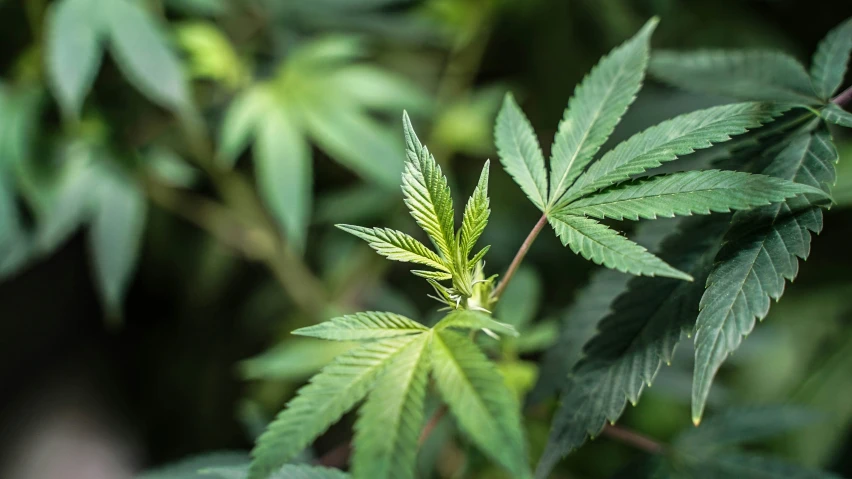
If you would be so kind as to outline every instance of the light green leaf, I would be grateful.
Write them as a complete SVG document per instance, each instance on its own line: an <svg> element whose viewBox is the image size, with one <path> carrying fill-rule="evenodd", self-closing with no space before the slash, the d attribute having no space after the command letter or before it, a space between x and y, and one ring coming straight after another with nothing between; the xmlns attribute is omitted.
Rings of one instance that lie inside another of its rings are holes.
<svg viewBox="0 0 852 479"><path fill-rule="evenodd" d="M350 342L339 342L331 343L310 338L293 338L285 341L256 356L241 361L238 366L241 377L248 380L301 381L317 372L330 363L339 355L343 354L355 347L358 343Z"/></svg>
<svg viewBox="0 0 852 479"><path fill-rule="evenodd" d="M544 210L548 200L548 185L543 155L535 133L529 121L515 101L511 93L507 93L496 121L494 136L500 159L506 172L510 174L528 197L540 210Z"/></svg>
<svg viewBox="0 0 852 479"><path fill-rule="evenodd" d="M249 472L248 479L266 479L276 470L292 459L367 394L381 373L416 336L406 336L371 342L337 357L335 361L311 379L310 383L300 389L298 393L277 416L257 441L252 453L253 460Z"/></svg>
<svg viewBox="0 0 852 479"><path fill-rule="evenodd" d="M53 5L47 15L46 54L46 71L50 85L64 114L71 118L76 118L79 114L85 98L91 87L100 65L103 51L103 35L101 21L97 12L99 7L94 0L63 0Z"/></svg>
<svg viewBox="0 0 852 479"><path fill-rule="evenodd" d="M656 18L651 20L631 39L605 56L576 89L558 129L552 150L550 169L550 187L548 207L557 203L565 192L582 172L612 132L640 89L648 62L650 38L658 22Z"/></svg>
<svg viewBox="0 0 852 479"><path fill-rule="evenodd" d="M508 336L517 337L519 334L515 328L508 324L496 321L488 314L484 312L471 310L455 310L443 318L440 322L435 325L434 329L438 331L444 330L448 328L456 328L474 330L486 329L494 333L503 334Z"/></svg>
<svg viewBox="0 0 852 479"><path fill-rule="evenodd" d="M832 103L820 110L820 115L827 121L845 127L852 128L852 113L845 111L839 106L833 103Z"/></svg>
<svg viewBox="0 0 852 479"><path fill-rule="evenodd" d="M827 196L823 191L817 188L769 176L731 171L708 170L704 171L690 171L657 176L626 182L578 200L566 206L560 213L572 215L586 215L598 218L610 218L621 220L655 219L659 216L670 217L677 215L708 214L712 212L727 212L766 205L805 193Z"/></svg>
<svg viewBox="0 0 852 479"><path fill-rule="evenodd" d="M338 224L337 227L368 242L369 246L381 255L395 261L408 262L425 265L447 273L451 272L445 265L443 260L430 249L414 238L404 233L387 228L367 228L356 226Z"/></svg>
<svg viewBox="0 0 852 479"><path fill-rule="evenodd" d="M91 152L81 145L68 145L63 153L65 162L61 176L50 198L46 202L46 206L37 219L37 230L35 236L36 249L43 254L49 253L64 242L83 224L91 218L93 198L93 193L98 187L99 179L92 168L85 164L90 160Z"/></svg>
<svg viewBox="0 0 852 479"><path fill-rule="evenodd" d="M495 310L495 315L510 324L518 328L522 328L534 320L541 305L542 293L542 284L541 279L532 268L521 266L516 272L512 280L500 297Z"/></svg>
<svg viewBox="0 0 852 479"><path fill-rule="evenodd" d="M457 255L458 259L467 262L470 253L487 225L490 212L489 206L490 202L488 195L488 182L490 161L486 161L477 185L464 210L462 225L459 234L458 254ZM467 265L459 265L460 268L465 268Z"/></svg>
<svg viewBox="0 0 852 479"><path fill-rule="evenodd" d="M783 292L785 280L792 280L798 271L798 258L806 259L810 250L810 234L822 230L822 210L807 197L799 196L778 204L735 214L732 229L725 238L725 247L716 258L716 264L707 282L707 287L701 301L695 336L695 357L692 412L695 423L700 420L714 376L729 354L739 346L744 336L750 333L757 319L763 319L768 312L771 299L779 299ZM819 188L827 192L828 186L835 182L835 166L838 155L825 128L821 127L813 133L802 133L791 138L788 145L762 170L765 174Z"/></svg>
<svg viewBox="0 0 852 479"><path fill-rule="evenodd" d="M664 240L659 249L661 256L678 268L694 276L698 280L693 282L656 278L633 278L625 291L611 305L612 312L598 324L598 332L584 347L585 356L567 377L559 407L554 418L549 440L536 471L537 477L545 478L562 456L582 445L590 437L596 437L608 422L615 422L621 416L628 401L636 405L645 387L653 382L663 361L670 364L676 346L683 334L692 329L697 305L703 290L703 283L713 263L713 259L729 222L724 216L685 218L678 233Z"/></svg>
<svg viewBox="0 0 852 479"><path fill-rule="evenodd" d="M692 112L661 123L633 136L605 154L601 159L593 163L577 180L557 207L605 187L694 152L699 149L709 148L714 144L730 140L731 135L742 134L771 120L784 111L785 107L767 103L747 102L720 106Z"/></svg>
<svg viewBox="0 0 852 479"><path fill-rule="evenodd" d="M139 187L121 173L108 170L99 176L94 195L91 229L89 235L92 261L96 288L100 294L108 316L113 317L120 316L122 303L137 263L144 228L147 205L145 197Z"/></svg>
<svg viewBox="0 0 852 479"><path fill-rule="evenodd" d="M361 312L336 318L316 325L297 329L292 334L337 341L366 340L376 339L413 334L418 334L428 330L425 326L401 315L385 312Z"/></svg>
<svg viewBox="0 0 852 479"><path fill-rule="evenodd" d="M175 31L176 41L186 53L187 59L187 67L192 77L217 81L229 88L235 89L248 81L249 75L247 69L237 54L232 44L224 32L211 22L195 20L181 23L176 26Z"/></svg>
<svg viewBox="0 0 852 479"><path fill-rule="evenodd" d="M292 112L284 109L278 109L268 112L259 126L255 154L255 174L260 196L290 241L299 249L303 249L305 245L311 207L312 193L312 168L310 147L306 143Z"/></svg>
<svg viewBox="0 0 852 479"><path fill-rule="evenodd" d="M412 274L426 279L430 279L436 281L442 281L449 280L453 278L453 274L437 271L411 270Z"/></svg>
<svg viewBox="0 0 852 479"><path fill-rule="evenodd" d="M651 73L658 78L677 87L692 91L722 95L744 100L761 100L787 102L806 105L816 105L821 103L813 89L810 78L802 65L795 59L783 53L769 50L703 50L692 52L657 51L652 56L650 68Z"/></svg>
<svg viewBox="0 0 852 479"><path fill-rule="evenodd" d="M272 111L274 99L266 87L260 86L245 90L231 102L225 114L219 136L218 160L224 165L230 167L236 162L238 156L246 147L250 141L253 134L263 122L268 111Z"/></svg>
<svg viewBox="0 0 852 479"><path fill-rule="evenodd" d="M431 100L426 94L404 78L383 69L365 64L358 64L344 67L334 72L328 80L330 85L326 86L346 98L366 108L398 114L399 110L407 110L415 112L429 111Z"/></svg>
<svg viewBox="0 0 852 479"><path fill-rule="evenodd" d="M447 180L434 158L417 137L407 113L403 117L407 158L402 179L405 202L414 218L432 240L445 260L452 261L455 256L456 244L454 230L454 215L452 199Z"/></svg>
<svg viewBox="0 0 852 479"><path fill-rule="evenodd" d="M819 44L813 58L810 72L813 85L819 97L827 101L840 87L844 78L852 49L852 18L849 18L829 32Z"/></svg>
<svg viewBox="0 0 852 479"><path fill-rule="evenodd" d="M512 473L512 477L521 478L529 477L525 439L522 430L518 404L512 391L508 389L502 377L488 359L469 338L454 332L445 330L434 332L432 344L432 361L434 378L442 396L463 432L494 461L500 464Z"/></svg>
<svg viewBox="0 0 852 479"><path fill-rule="evenodd" d="M352 460L354 477L364 479L414 479L419 436L423 424L425 399L429 368L429 349L431 334L423 334L411 342L398 354L379 380L359 413L359 417L355 425L355 449Z"/></svg>
<svg viewBox="0 0 852 479"><path fill-rule="evenodd" d="M167 43L166 36L150 14L141 8L137 3L127 0L110 0L101 2L99 8L104 9L106 25L109 33L111 51L119 67L130 82L152 101L167 108L177 111L185 111L190 102L187 84L181 64L177 56Z"/></svg>
<svg viewBox="0 0 852 479"><path fill-rule="evenodd" d="M602 224L590 218L557 213L548 217L549 222L564 245L570 247L574 253L579 254L597 264L636 275L669 277L691 281L692 277L672 267L649 252L643 247L631 241L617 232Z"/></svg>

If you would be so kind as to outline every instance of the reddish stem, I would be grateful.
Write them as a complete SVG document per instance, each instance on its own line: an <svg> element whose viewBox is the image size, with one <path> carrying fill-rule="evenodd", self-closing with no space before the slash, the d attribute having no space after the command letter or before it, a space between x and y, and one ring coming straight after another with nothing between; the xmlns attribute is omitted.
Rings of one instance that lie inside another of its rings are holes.
<svg viewBox="0 0 852 479"><path fill-rule="evenodd" d="M504 291L529 250L534 241L547 222L547 215L543 214L525 239L508 268L502 279L492 294L492 302L496 302Z"/></svg>
<svg viewBox="0 0 852 479"><path fill-rule="evenodd" d="M839 106L843 107L852 100L852 85L831 100L831 102Z"/></svg>
<svg viewBox="0 0 852 479"><path fill-rule="evenodd" d="M659 454L663 452L665 448L662 444L648 437L631 430L614 425L607 424L603 430L602 434L612 439L629 445L643 451L653 454Z"/></svg>

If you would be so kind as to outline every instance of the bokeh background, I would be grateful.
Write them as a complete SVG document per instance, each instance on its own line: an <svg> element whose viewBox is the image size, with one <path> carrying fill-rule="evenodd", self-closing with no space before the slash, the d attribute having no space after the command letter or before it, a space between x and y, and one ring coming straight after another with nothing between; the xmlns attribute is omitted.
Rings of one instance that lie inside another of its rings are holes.
<svg viewBox="0 0 852 479"><path fill-rule="evenodd" d="M0 0L0 476L16 479L119 478L204 451L244 451L297 387L346 346L292 338L288 332L339 312L374 309L399 312L429 323L437 306L423 281L409 274L407 265L389 263L332 225L343 222L416 231L403 207L398 182L403 157L400 115L407 108L420 135L449 175L457 205L467 198L485 158L497 158L491 136L494 117L506 91L513 92L529 116L546 151L572 90L601 55L634 33L653 14L662 18L652 46L682 49L705 47L768 47L781 49L806 62L824 33L852 14L852 1L767 0L88 0L76 24L53 22L60 3L43 0ZM793 402L819 411L828 419L760 447L793 461L852 476L852 253L852 134L834 131L841 157L836 201L795 282L722 371L713 391L711 407ZM553 341L576 292L597 267L571 254L551 235L542 235L532 249L505 314L522 324L531 340L494 355L518 392L528 392L538 374L535 362ZM622 422L663 442L689 426L690 351L685 347ZM492 164L492 220L481 242L490 245L488 272L502 272L539 216L508 176ZM85 42L86 23L114 22L99 41L104 51L78 113L65 102L49 65L57 43L80 55L63 67L72 70L91 61ZM612 142L674 115L725 101L666 88L649 80ZM559 477L606 478L628 465L637 452L602 438L569 457ZM498 477L485 463L468 460L446 426L423 459L422 477ZM349 416L316 443L315 455L331 452L349 436L352 420ZM548 409L529 413L528 433L535 452L546 439ZM276 134L276 112L299 112L287 135ZM300 174L310 189L292 195L277 185L290 184ZM134 2L134 14L115 19L114 2ZM281 164L292 154L300 155L301 164Z"/></svg>

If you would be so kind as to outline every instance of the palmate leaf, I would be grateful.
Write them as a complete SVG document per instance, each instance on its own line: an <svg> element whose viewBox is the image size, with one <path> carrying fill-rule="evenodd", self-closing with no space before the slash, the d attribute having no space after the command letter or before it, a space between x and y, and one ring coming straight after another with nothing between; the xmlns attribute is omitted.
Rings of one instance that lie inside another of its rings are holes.
<svg viewBox="0 0 852 479"><path fill-rule="evenodd" d="M527 196L540 210L544 210L548 200L548 184L543 155L534 131L530 123L510 93L507 93L500 111L496 119L494 135L496 145L501 162L506 172L510 174Z"/></svg>
<svg viewBox="0 0 852 479"><path fill-rule="evenodd" d="M852 48L852 18L849 18L829 32L819 45L813 57L810 73L814 88L821 99L828 100L836 92L843 82Z"/></svg>
<svg viewBox="0 0 852 479"><path fill-rule="evenodd" d="M433 374L437 387L463 432L484 452L493 460L503 466L517 478L524 478L530 475L518 404L512 392L508 389L500 375L489 360L469 338L453 331L444 330L434 332L432 347L432 358Z"/></svg>
<svg viewBox="0 0 852 479"><path fill-rule="evenodd" d="M367 228L356 226L338 224L337 227L364 240L381 255L395 261L410 262L425 265L446 273L450 271L445 265L443 260L427 247L413 237L398 231L386 228Z"/></svg>
<svg viewBox="0 0 852 479"><path fill-rule="evenodd" d="M520 336L518 331L511 325L494 320L486 313L478 311L466 310L457 310L450 313L437 324L434 328L437 332L449 328L455 328L473 330L487 329L492 332L514 337Z"/></svg>
<svg viewBox="0 0 852 479"><path fill-rule="evenodd" d="M355 427L353 466L353 477L365 479L414 479L418 440L424 417L424 404L429 368L429 349L431 334L422 334L412 341L398 354L383 374L360 411Z"/></svg>
<svg viewBox="0 0 852 479"><path fill-rule="evenodd" d="M661 51L656 50L651 60L650 70L653 75L665 82L686 90L723 95L744 100L762 100L786 102L808 105L817 105L821 103L813 89L810 78L802 65L795 59L784 53L766 50L705 50L690 52Z"/></svg>
<svg viewBox="0 0 852 479"><path fill-rule="evenodd" d="M786 180L763 175L731 171L708 170L704 171L691 171L650 177L623 183L596 194L582 198L564 207L559 213L623 220L655 219L659 216L670 217L677 215L708 214L712 212L727 212L766 205L806 193L825 195L820 189Z"/></svg>
<svg viewBox="0 0 852 479"><path fill-rule="evenodd" d="M488 185L490 161L486 161L482 171L477 185L464 210L462 225L459 234L458 250L457 257L467 263L469 255L487 225L490 212L489 206L490 202L488 195ZM458 266L468 269L466 264Z"/></svg>
<svg viewBox="0 0 852 479"><path fill-rule="evenodd" d="M558 129L554 142L551 156L548 207L554 205L582 172L614 129L640 89L648 62L650 37L659 21L655 18L649 21L634 37L603 58L577 87Z"/></svg>
<svg viewBox="0 0 852 479"><path fill-rule="evenodd" d="M335 361L311 379L310 383L299 390L298 394L275 419L258 439L252 453L253 460L248 475L248 479L264 479L293 458L366 395L381 373L409 343L415 340L418 336L411 335L371 342L337 357Z"/></svg>
<svg viewBox="0 0 852 479"><path fill-rule="evenodd" d="M801 196L778 204L736 214L732 228L726 237L726 246L719 254L702 298L696 326L696 343L692 404L693 421L700 421L713 378L726 357L739 346L744 336L750 333L757 319L763 319L769 311L770 299L778 299L782 294L786 280L792 280L798 272L798 258L806 259L810 250L810 234L822 230L822 211L810 198ZM838 155L826 127L822 126L812 133L800 133L792 137L787 145L762 172L768 175L823 189L826 193L835 180L835 165Z"/></svg>
<svg viewBox="0 0 852 479"><path fill-rule="evenodd" d="M425 326L401 315L385 312L360 312L354 314L337 317L319 324L294 330L292 334L336 341L346 341L369 340L421 333L428 330Z"/></svg>
<svg viewBox="0 0 852 479"><path fill-rule="evenodd" d="M709 148L714 144L730 140L732 135L742 134L767 122L783 112L787 108L768 103L747 102L714 107L685 114L659 124L633 136L605 154L601 159L593 163L577 180L556 208L602 188L624 180L700 149Z"/></svg>
<svg viewBox="0 0 852 479"><path fill-rule="evenodd" d="M831 103L822 109L820 112L821 117L827 121L845 127L852 128L852 113L845 111L839 106L833 103Z"/></svg>
<svg viewBox="0 0 852 479"><path fill-rule="evenodd" d="M558 212L548 216L548 220L563 244L570 247L574 252L598 264L621 271L637 275L670 277L691 281L693 277L672 267L637 244L615 231L591 218L565 214Z"/></svg>
<svg viewBox="0 0 852 479"><path fill-rule="evenodd" d="M403 192L406 204L415 220L428 234L445 260L452 261L456 247L455 241L453 203L447 181L435 159L417 137L407 113L403 117L407 159L403 176Z"/></svg>
<svg viewBox="0 0 852 479"><path fill-rule="evenodd" d="M583 444L589 436L597 436L608 421L614 422L621 416L628 400L635 405L645 385L653 381L663 361L670 362L683 332L692 330L703 281L710 269L719 243L728 225L728 217L685 218L678 234L664 240L660 249L662 257L676 267L693 275L698 281L686 282L672 279L634 278L629 284L629 289L614 302L612 314L600 322L598 334L586 345L584 358L569 376L553 423L549 440L536 472L537 477L545 478L563 455Z"/></svg>

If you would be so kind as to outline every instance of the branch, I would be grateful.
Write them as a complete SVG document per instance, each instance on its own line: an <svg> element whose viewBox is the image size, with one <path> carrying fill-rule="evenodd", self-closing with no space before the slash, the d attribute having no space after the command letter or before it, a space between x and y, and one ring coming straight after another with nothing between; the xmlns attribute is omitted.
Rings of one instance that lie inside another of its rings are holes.
<svg viewBox="0 0 852 479"><path fill-rule="evenodd" d="M602 435L631 446L635 448L651 454L659 454L664 452L665 446L658 442L648 437L634 431L619 426L607 424L603 430Z"/></svg>
<svg viewBox="0 0 852 479"><path fill-rule="evenodd" d="M440 421L446 414L448 410L447 404L442 404L433 414L430 418L428 422L424 427L419 438L418 443L419 447L423 445L431 434Z"/></svg>
<svg viewBox="0 0 852 479"><path fill-rule="evenodd" d="M831 100L831 102L836 104L842 107L844 106L852 100L852 85Z"/></svg>
<svg viewBox="0 0 852 479"><path fill-rule="evenodd" d="M532 244L547 222L547 215L543 214L528 235L522 244L511 263L499 284L493 292L491 298L492 303L497 301L508 285L510 281L526 255Z"/></svg>

